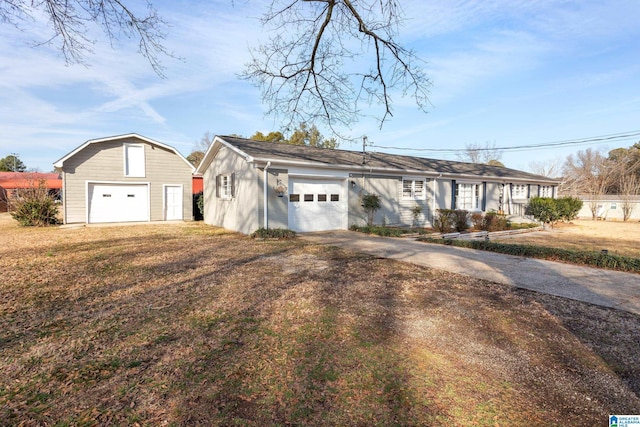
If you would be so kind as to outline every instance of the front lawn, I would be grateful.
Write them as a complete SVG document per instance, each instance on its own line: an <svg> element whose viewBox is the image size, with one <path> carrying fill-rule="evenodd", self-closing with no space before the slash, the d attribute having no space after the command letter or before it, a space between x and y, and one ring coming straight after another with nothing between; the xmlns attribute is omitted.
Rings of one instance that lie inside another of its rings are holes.
<svg viewBox="0 0 640 427"><path fill-rule="evenodd" d="M640 319L634 315L398 262L292 240L256 240L197 223L73 229L24 229L7 220L0 222L4 244L0 248L0 425L252 425L447 425L458 426L605 425L609 414L640 414L640 341Z"/></svg>

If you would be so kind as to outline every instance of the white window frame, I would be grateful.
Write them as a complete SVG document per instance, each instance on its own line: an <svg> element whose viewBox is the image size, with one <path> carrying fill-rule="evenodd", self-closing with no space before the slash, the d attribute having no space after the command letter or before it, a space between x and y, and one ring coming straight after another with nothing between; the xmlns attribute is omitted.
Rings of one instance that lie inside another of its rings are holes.
<svg viewBox="0 0 640 427"><path fill-rule="evenodd" d="M541 184L539 194L540 192L540 197L547 198L553 198L554 188L553 186L546 185L542 185Z"/></svg>
<svg viewBox="0 0 640 427"><path fill-rule="evenodd" d="M135 144L125 143L123 146L124 174L125 177L135 177L140 178L146 176L145 148L145 144Z"/></svg>
<svg viewBox="0 0 640 427"><path fill-rule="evenodd" d="M220 174L220 198L224 199L229 200L233 198L233 190L232 192L233 179L232 174Z"/></svg>
<svg viewBox="0 0 640 427"><path fill-rule="evenodd" d="M407 178L403 177L401 185L402 200L424 200L426 195L426 190L425 179Z"/></svg>
<svg viewBox="0 0 640 427"><path fill-rule="evenodd" d="M519 199L517 200L527 199L528 191L528 185L526 184L512 184L512 196L514 200Z"/></svg>
<svg viewBox="0 0 640 427"><path fill-rule="evenodd" d="M235 172L230 172L232 173L227 173L216 175L215 180L215 198L223 200L231 200L235 198L237 189L237 178Z"/></svg>
<svg viewBox="0 0 640 427"><path fill-rule="evenodd" d="M480 183L460 182L456 182L455 195L455 209L471 211L476 211L480 210L479 206L480 198ZM465 189L464 194L461 194L461 190Z"/></svg>

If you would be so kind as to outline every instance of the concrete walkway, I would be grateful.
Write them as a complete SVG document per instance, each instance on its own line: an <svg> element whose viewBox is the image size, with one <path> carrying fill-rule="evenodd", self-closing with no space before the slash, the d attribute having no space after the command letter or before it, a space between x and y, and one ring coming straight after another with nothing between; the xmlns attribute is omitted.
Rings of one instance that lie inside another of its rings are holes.
<svg viewBox="0 0 640 427"><path fill-rule="evenodd" d="M463 248L418 242L413 240L372 236L361 233L348 231L334 231L300 234L301 238L314 243L337 246L381 257L403 261L527 289L640 314L640 275L514 256Z"/></svg>

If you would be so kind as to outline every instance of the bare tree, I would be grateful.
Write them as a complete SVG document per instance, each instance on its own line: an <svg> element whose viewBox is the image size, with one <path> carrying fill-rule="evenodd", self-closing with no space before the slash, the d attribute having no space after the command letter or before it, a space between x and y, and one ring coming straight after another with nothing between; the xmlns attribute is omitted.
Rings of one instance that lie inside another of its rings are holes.
<svg viewBox="0 0 640 427"><path fill-rule="evenodd" d="M550 178L556 178L560 176L562 172L562 158L556 158L551 160L539 161L533 161L528 164L528 168L532 173L536 174Z"/></svg>
<svg viewBox="0 0 640 427"><path fill-rule="evenodd" d="M628 175L634 175L640 182L640 143L637 143L628 148L619 148L609 151L608 160L617 166L618 175L619 175L615 182L612 184L611 193L623 193L622 186Z"/></svg>
<svg viewBox="0 0 640 427"><path fill-rule="evenodd" d="M619 194L622 201L621 206L624 221L627 221L631 216L635 207L638 202L637 197L640 193L640 145L638 143L628 149L622 149L612 150L609 154L609 161L617 165L617 181L615 185L615 191Z"/></svg>
<svg viewBox="0 0 640 427"><path fill-rule="evenodd" d="M160 58L164 56L173 57L172 53L168 52L163 43L166 35L165 28L167 24L157 13L151 2L146 1L146 14L140 15L134 12L133 8L124 4L125 0L0 0L0 22L12 25L21 30L36 21L36 16L43 15L48 19L50 32L48 40L36 42L36 45L53 44L60 50L68 64L75 63L86 64L86 55L92 53L95 42L89 38L89 26L93 25L101 27L111 44L122 37L138 41L138 50L148 61L158 75L163 76L163 66Z"/></svg>
<svg viewBox="0 0 640 427"><path fill-rule="evenodd" d="M607 194L608 190L616 180L619 175L620 164L610 161L606 158L598 151L589 148L582 151L578 151L575 156L573 154L569 155L564 164L563 169L565 180L565 192L575 196L580 195L587 196L589 200L588 204L592 215L592 219L596 220L598 216L598 210L603 195Z"/></svg>
<svg viewBox="0 0 640 427"><path fill-rule="evenodd" d="M619 184L621 201L622 199L621 207L623 215L623 221L628 221L632 214L635 207L640 201L637 196L640 195L640 179L634 174L622 174Z"/></svg>
<svg viewBox="0 0 640 427"><path fill-rule="evenodd" d="M502 153L495 143L485 142L484 144L474 143L466 144L466 148L463 152L456 154L459 160L472 163L487 164L498 165L498 163L502 164L500 161Z"/></svg>
<svg viewBox="0 0 640 427"><path fill-rule="evenodd" d="M272 0L270 7L261 20L266 30L274 30L274 35L252 51L252 58L241 75L261 88L263 101L268 107L268 113L287 118L285 126L303 122L323 122L335 131L337 125L350 126L361 116L360 102L382 105L382 114L378 116L381 128L387 119L393 115L392 94L399 89L403 95L411 94L419 108L425 111L429 103L428 96L431 83L419 66L421 62L412 51L405 48L396 41L399 26L402 21L402 12L396 0ZM369 58L371 65L365 70L356 69L354 58Z"/></svg>
<svg viewBox="0 0 640 427"><path fill-rule="evenodd" d="M209 131L206 131L198 142L195 143L193 151L187 156L187 160L191 163L197 168L203 159L206 152L216 136Z"/></svg>

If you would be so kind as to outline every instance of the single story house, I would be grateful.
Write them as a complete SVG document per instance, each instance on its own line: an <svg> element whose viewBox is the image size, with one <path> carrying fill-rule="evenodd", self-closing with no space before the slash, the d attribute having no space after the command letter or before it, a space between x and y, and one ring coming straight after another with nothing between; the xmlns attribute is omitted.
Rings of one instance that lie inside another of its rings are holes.
<svg viewBox="0 0 640 427"><path fill-rule="evenodd" d="M193 220L192 179L194 168L175 148L143 136L133 133L87 141L54 163L62 173L64 223L144 222L146 221Z"/></svg>
<svg viewBox="0 0 640 427"><path fill-rule="evenodd" d="M578 196L583 202L583 206L578 213L578 218L585 219L593 219L592 209L595 210L597 219L605 220L624 221L624 209L629 209L629 221L640 221L640 195L625 196L621 195L601 195L597 196L589 195L580 195Z"/></svg>
<svg viewBox="0 0 640 427"><path fill-rule="evenodd" d="M391 225L410 226L415 222L411 210L418 205L421 211L417 221L422 226L431 225L436 209L463 209L480 212L503 211L508 214L522 214L529 198L535 196L556 197L559 181L533 174L502 167L371 152L360 152L263 142L228 136L216 136L196 172L204 176L204 222L248 234L259 228L287 228L301 232L340 229L346 229L353 224L362 225L366 223L367 216L361 205L362 196L369 193L381 195L382 207L376 214L375 223Z"/></svg>
<svg viewBox="0 0 640 427"><path fill-rule="evenodd" d="M38 188L41 184L53 196L57 198L59 196L62 185L60 174L56 173L24 172L0 172L0 212L7 212L11 198L19 195L20 191L25 189Z"/></svg>

